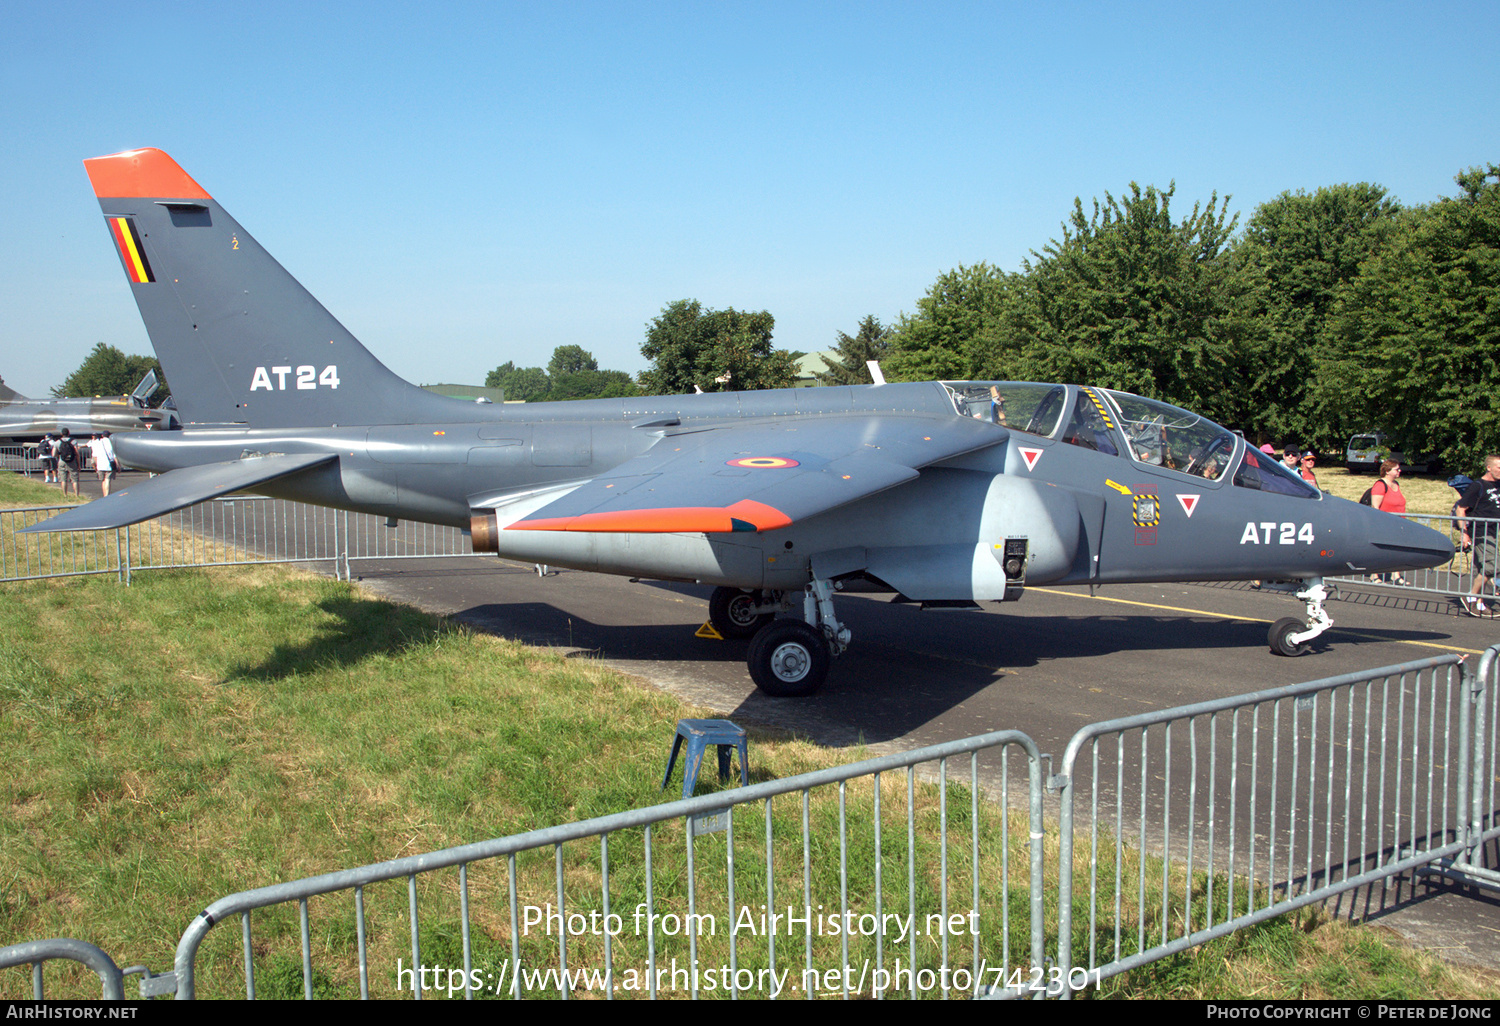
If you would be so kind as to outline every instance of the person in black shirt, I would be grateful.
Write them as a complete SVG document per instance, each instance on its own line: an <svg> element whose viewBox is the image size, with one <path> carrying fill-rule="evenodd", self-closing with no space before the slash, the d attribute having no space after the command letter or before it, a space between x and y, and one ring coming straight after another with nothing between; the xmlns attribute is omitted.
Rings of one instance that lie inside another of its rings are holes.
<svg viewBox="0 0 1500 1026"><path fill-rule="evenodd" d="M1492 611L1479 597L1482 588L1494 580L1496 573L1497 539L1497 523L1500 519L1500 455L1486 456L1484 476L1473 482L1456 507L1462 544L1466 549L1472 544L1475 575L1469 598L1463 600L1465 611L1474 616L1486 615Z"/></svg>

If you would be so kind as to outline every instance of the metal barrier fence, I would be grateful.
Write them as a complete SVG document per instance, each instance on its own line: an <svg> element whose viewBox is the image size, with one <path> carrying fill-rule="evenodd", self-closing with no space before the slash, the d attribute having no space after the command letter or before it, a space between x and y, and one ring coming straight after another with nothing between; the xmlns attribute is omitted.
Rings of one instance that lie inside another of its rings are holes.
<svg viewBox="0 0 1500 1026"><path fill-rule="evenodd" d="M21 536L15 532L71 507L62 505L0 511L0 581L94 574L115 573L128 585L132 571L181 567L268 563L329 562L340 579L349 579L352 560L472 555L467 534L459 528L390 519L263 497L251 496L210 500L124 529Z"/></svg>
<svg viewBox="0 0 1500 1026"><path fill-rule="evenodd" d="M106 1000L123 1000L123 974L109 955L94 945L68 938L56 938L11 945L0 949L0 970L28 964L32 965L33 999L39 1001L44 1000L43 977L43 964L50 960L66 960L79 963L94 971L100 978L102 998Z"/></svg>
<svg viewBox="0 0 1500 1026"><path fill-rule="evenodd" d="M116 574L127 583L131 559L129 552L130 529L62 533L46 535L19 535L19 530L46 519L68 506L48 506L13 510L0 510L0 581L15 581L45 578L97 574Z"/></svg>
<svg viewBox="0 0 1500 1026"><path fill-rule="evenodd" d="M1406 519L1422 524L1449 536L1457 550L1452 560L1444 566L1396 574L1331 576L1325 580L1347 583L1376 584L1409 592L1421 592L1457 597L1470 595L1476 578L1474 552L1461 551L1458 525L1461 520L1470 526L1471 535L1485 534L1490 538L1500 538L1500 521L1470 517L1464 518L1448 515L1400 514ZM1495 599L1494 586L1492 581L1486 601Z"/></svg>
<svg viewBox="0 0 1500 1026"><path fill-rule="evenodd" d="M1455 857L1445 855L1419 871L1423 875L1437 876L1500 892L1500 873L1481 864L1485 844L1500 836L1500 784L1496 733L1500 730L1500 644L1486 649L1470 682L1473 699L1473 749L1462 769L1471 769L1472 784L1468 793L1466 832L1469 847Z"/></svg>
<svg viewBox="0 0 1500 1026"><path fill-rule="evenodd" d="M1494 830L1492 774L1477 774L1486 730L1487 678L1463 674L1461 656L1450 655L1091 725L1071 739L1053 784L1062 790L1058 966L1085 965L1077 933L1087 935L1087 975L1103 979L1300 907L1365 887L1364 904L1380 906L1390 882L1437 860L1473 854L1481 837L1470 826L1483 814ZM1079 851L1087 856L1088 878L1079 900L1074 881ZM1491 677L1496 648L1485 655ZM1106 919L1113 925L1103 938L1099 926Z"/></svg>
<svg viewBox="0 0 1500 1026"><path fill-rule="evenodd" d="M1042 770L1033 742L1017 732L998 732L850 765L231 895L213 903L191 923L178 945L174 973L152 981L189 999L198 993L200 951L213 926L239 916L245 995L257 996L256 957L291 933L285 920L252 937L251 912L296 903L303 996L357 976L359 997L370 997L372 962L388 982L376 996L438 991L467 997L586 991L613 997L677 992L700 996L803 996L942 992L964 996L1019 966L1043 964ZM1012 826L1008 788L1011 759L1025 760L1027 817ZM980 802L979 754L999 760L999 803ZM366 889L382 881L407 881L405 903L385 903L378 917ZM345 891L350 902L314 929L309 900ZM419 890L456 931L431 924L419 914ZM456 869L453 892L418 883L443 869ZM492 931L474 931L476 891ZM936 763L936 780L920 780L916 767ZM967 761L967 774L950 772L950 760ZM904 786L890 787L881 778L894 772ZM325 955L313 964L314 933Z"/></svg>
<svg viewBox="0 0 1500 1026"><path fill-rule="evenodd" d="M36 454L37 450L35 445L0 445L0 470L23 473L27 478L42 471L41 461Z"/></svg>

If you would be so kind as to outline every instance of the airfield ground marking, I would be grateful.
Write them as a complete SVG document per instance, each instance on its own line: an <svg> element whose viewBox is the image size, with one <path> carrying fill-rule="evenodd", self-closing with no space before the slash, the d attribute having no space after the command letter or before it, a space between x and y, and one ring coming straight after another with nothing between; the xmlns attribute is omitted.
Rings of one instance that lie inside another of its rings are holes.
<svg viewBox="0 0 1500 1026"><path fill-rule="evenodd" d="M1064 595L1097 600L1203 616L1219 619L1264 623L1272 623L1269 619L1245 616L1236 616L1209 611L1095 595L1085 595L1078 592L1065 591L1040 587L1031 587L1026 590L1055 595ZM1437 648L1445 651L1476 655L1483 655L1482 651L1463 648L1447 644L1426 642L1404 639L1391 639L1397 643L1423 647ZM1339 633L1338 628L1334 628L1334 632Z"/></svg>

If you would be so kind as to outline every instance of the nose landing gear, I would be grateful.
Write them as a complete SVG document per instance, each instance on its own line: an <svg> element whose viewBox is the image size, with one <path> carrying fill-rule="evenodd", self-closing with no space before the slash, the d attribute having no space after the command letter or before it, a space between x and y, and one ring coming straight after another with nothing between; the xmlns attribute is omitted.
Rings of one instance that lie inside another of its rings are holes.
<svg viewBox="0 0 1500 1026"><path fill-rule="evenodd" d="M1301 655L1308 651L1309 643L1334 625L1324 609L1323 603L1329 595L1321 577L1303 579L1303 588L1295 595L1306 602L1307 612L1305 621L1292 617L1280 618L1271 628L1269 634L1270 650L1275 654L1286 656Z"/></svg>

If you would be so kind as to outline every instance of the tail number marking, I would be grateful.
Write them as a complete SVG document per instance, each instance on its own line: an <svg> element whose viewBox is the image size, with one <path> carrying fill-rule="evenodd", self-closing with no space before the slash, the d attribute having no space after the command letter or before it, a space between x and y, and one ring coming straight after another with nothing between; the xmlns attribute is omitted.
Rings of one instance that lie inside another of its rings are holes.
<svg viewBox="0 0 1500 1026"><path fill-rule="evenodd" d="M295 388L301 390L311 390L321 387L336 389L340 385L336 365L328 365L319 373L312 364L295 367ZM294 368L290 366L273 366L269 368L256 366L249 390L254 391L262 388L269 391L287 390L287 376L293 373ZM272 378L274 374L276 380L273 385Z"/></svg>
<svg viewBox="0 0 1500 1026"><path fill-rule="evenodd" d="M1274 544L1291 545L1299 543L1313 544L1314 540L1314 532L1311 523L1296 524L1292 523L1260 522L1247 522L1239 544Z"/></svg>

